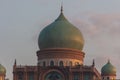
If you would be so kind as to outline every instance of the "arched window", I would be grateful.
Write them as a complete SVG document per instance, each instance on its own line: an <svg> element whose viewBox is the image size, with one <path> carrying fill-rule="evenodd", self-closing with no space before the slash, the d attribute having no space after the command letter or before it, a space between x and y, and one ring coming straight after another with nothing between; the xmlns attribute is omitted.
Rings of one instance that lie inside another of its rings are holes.
<svg viewBox="0 0 120 80"><path fill-rule="evenodd" d="M43 67L45 67L46 66L46 62L44 61L43 63Z"/></svg>
<svg viewBox="0 0 120 80"><path fill-rule="evenodd" d="M28 80L34 80L34 72L29 72L28 74L29 76L28 75Z"/></svg>
<svg viewBox="0 0 120 80"><path fill-rule="evenodd" d="M79 76L80 78L79 74L74 74L74 79L72 80L79 80Z"/></svg>
<svg viewBox="0 0 120 80"><path fill-rule="evenodd" d="M59 64L59 66L64 66L63 61L60 61Z"/></svg>
<svg viewBox="0 0 120 80"><path fill-rule="evenodd" d="M50 61L50 66L54 66L54 61Z"/></svg>
<svg viewBox="0 0 120 80"><path fill-rule="evenodd" d="M24 76L23 72L19 72L18 75L18 80L24 80Z"/></svg>
<svg viewBox="0 0 120 80"><path fill-rule="evenodd" d="M69 64L69 66L72 66L72 61L70 61Z"/></svg>

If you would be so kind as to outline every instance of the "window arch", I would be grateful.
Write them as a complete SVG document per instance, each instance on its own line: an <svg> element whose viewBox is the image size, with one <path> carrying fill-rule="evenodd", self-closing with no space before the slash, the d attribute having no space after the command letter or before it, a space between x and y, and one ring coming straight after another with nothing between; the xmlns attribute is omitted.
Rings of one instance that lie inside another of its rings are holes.
<svg viewBox="0 0 120 80"><path fill-rule="evenodd" d="M50 66L54 66L54 61L50 61Z"/></svg>
<svg viewBox="0 0 120 80"><path fill-rule="evenodd" d="M59 66L64 66L63 61L60 61L59 64Z"/></svg>

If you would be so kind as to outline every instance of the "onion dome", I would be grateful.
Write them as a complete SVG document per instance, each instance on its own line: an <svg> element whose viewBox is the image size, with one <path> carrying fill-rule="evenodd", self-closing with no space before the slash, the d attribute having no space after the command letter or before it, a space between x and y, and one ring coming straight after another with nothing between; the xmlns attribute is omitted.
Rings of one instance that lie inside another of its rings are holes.
<svg viewBox="0 0 120 80"><path fill-rule="evenodd" d="M0 64L0 74L6 74L6 70L5 67Z"/></svg>
<svg viewBox="0 0 120 80"><path fill-rule="evenodd" d="M101 70L101 74L104 75L116 75L116 69L110 62L109 60L108 63L103 66Z"/></svg>
<svg viewBox="0 0 120 80"><path fill-rule="evenodd" d="M40 49L56 48L69 48L73 49L82 50L84 45L84 40L82 35L79 29L77 28L68 21L65 17L62 11L64 10L61 8L61 12L58 18L52 23L44 28L41 32L38 39L38 44Z"/></svg>

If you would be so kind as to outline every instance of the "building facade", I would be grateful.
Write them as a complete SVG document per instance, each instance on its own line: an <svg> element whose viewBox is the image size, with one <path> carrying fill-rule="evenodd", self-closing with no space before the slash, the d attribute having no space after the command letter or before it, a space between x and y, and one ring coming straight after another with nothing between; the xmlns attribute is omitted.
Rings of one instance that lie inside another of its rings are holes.
<svg viewBox="0 0 120 80"><path fill-rule="evenodd" d="M37 56L37 65L33 66L31 66L17 65L16 60L15 61L13 68L13 80L99 80L103 79L105 80L106 78L104 74L104 67L102 71L103 71L101 75L95 67L94 59L93 62L91 65L84 65L84 61L85 53L83 52L84 40L84 39L80 30L70 23L65 17L63 13L63 9L61 6L61 11L59 17L52 23L44 28L40 33L38 40L38 45L40 50L39 50L36 52ZM111 75L112 73L111 74L107 74L107 76ZM114 76L116 76L115 74ZM115 73L116 75L116 72Z"/></svg>

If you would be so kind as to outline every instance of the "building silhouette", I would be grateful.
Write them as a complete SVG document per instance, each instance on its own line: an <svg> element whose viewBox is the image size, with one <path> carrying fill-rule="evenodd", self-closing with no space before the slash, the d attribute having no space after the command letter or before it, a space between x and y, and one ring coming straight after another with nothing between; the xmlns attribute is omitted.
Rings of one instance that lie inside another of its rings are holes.
<svg viewBox="0 0 120 80"><path fill-rule="evenodd" d="M47 26L40 32L38 40L38 45L40 50L39 50L36 52L37 56L37 65L33 66L17 65L16 59L13 67L13 80L109 80L113 79L112 80L116 79L116 69L110 62L110 61L102 67L101 72L101 74L95 67L95 63L93 59L93 63L90 65L84 65L84 58L85 54L83 50L84 43L84 39L80 30L70 23L66 18L63 13L63 9L61 6L61 11L59 17L52 23Z"/></svg>

